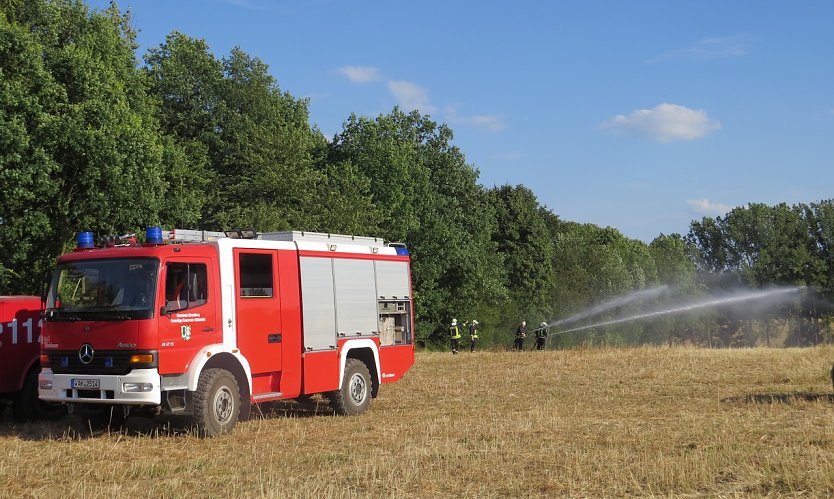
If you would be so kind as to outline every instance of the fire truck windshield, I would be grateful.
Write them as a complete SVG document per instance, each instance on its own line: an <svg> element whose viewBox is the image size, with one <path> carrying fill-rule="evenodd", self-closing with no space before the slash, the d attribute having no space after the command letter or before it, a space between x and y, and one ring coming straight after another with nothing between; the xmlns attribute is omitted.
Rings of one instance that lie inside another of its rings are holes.
<svg viewBox="0 0 834 499"><path fill-rule="evenodd" d="M130 320L152 318L154 309L155 295L159 264L158 260L147 258L132 258L128 259L103 259L66 262L58 265L53 275L47 298L47 317L53 321L101 320Z"/></svg>

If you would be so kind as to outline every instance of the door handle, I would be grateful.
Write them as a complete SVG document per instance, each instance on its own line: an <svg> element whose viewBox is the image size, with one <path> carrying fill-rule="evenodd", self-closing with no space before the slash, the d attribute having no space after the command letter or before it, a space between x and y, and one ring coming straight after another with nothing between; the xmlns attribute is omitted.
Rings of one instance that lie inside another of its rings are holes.
<svg viewBox="0 0 834 499"><path fill-rule="evenodd" d="M282 334L280 333L269 333L268 336L268 343L281 343L282 341Z"/></svg>
<svg viewBox="0 0 834 499"><path fill-rule="evenodd" d="M212 332L216 330L214 329L216 328L207 326L207 327L202 328L202 332Z"/></svg>

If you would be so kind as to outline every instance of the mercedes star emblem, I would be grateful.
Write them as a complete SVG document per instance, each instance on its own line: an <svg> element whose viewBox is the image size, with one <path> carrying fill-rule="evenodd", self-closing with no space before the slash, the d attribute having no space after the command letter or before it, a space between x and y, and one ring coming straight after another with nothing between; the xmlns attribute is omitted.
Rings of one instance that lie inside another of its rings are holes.
<svg viewBox="0 0 834 499"><path fill-rule="evenodd" d="M79 359L83 365L87 365L91 363L93 359L94 355L94 350L91 344L85 342L80 348L78 354Z"/></svg>

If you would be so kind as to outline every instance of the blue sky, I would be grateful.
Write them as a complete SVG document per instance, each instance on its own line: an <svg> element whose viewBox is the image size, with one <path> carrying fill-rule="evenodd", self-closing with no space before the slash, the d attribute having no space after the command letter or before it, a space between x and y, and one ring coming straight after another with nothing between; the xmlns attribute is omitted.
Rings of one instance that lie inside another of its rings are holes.
<svg viewBox="0 0 834 499"><path fill-rule="evenodd" d="M834 2L690 1L581 2L551 1L408 1L122 0L118 6L132 10L134 27L139 30L140 55L160 44L173 29L206 41L218 56L227 55L235 45L266 62L283 90L310 99L311 121L331 137L351 113L374 117L393 108L416 109L451 127L468 163L479 169L483 185L523 184L533 189L541 202L564 219L615 227L626 235L649 242L660 233L687 233L690 220L722 214L733 207L750 203L808 202L834 198ZM106 7L107 1L87 2L96 9Z"/></svg>

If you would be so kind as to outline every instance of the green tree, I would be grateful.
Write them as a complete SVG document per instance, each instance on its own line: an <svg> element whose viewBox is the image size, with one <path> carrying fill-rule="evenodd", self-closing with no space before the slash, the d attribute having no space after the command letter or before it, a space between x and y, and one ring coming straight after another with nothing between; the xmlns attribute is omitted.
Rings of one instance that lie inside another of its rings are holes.
<svg viewBox="0 0 834 499"><path fill-rule="evenodd" d="M171 188L161 215L161 223L177 227L222 228L205 226L204 205L218 193L211 187L217 185L218 178L212 164L212 153L217 147L217 132L220 128L219 111L223 104L221 97L223 72L222 63L211 54L205 41L192 39L178 32L167 35L165 42L158 47L150 49L144 57L145 65L144 71L149 82L149 92L157 102L157 117L169 143L166 175Z"/></svg>
<svg viewBox="0 0 834 499"><path fill-rule="evenodd" d="M145 91L145 80L136 65L134 33L127 17L114 6L102 12L92 12L80 2L37 0L24 2L0 1L0 156L0 180L3 190L0 218L0 287L5 293L30 292L38 287L40 273L51 267L55 257L66 249L75 232L83 229L105 234L132 230L156 221L166 186L163 176L164 140L159 136L153 103Z"/></svg>
<svg viewBox="0 0 834 499"><path fill-rule="evenodd" d="M307 102L282 91L264 63L235 47L227 57L216 59L205 42L174 32L167 37L165 43L149 51L145 58L153 93L160 101L160 120L185 153L184 162L191 166L179 183L186 186L189 206L202 206L201 226L219 228L251 226L263 231L292 229L325 230L323 223L334 223L333 216L326 216L325 207L343 204L333 199L334 187L349 187L345 192L355 192L364 185L361 180L356 185L346 186L348 176L333 183L328 182L326 166L315 163L325 147L325 140L318 131L310 127ZM321 204L322 193L329 200L326 205Z"/></svg>
<svg viewBox="0 0 834 499"><path fill-rule="evenodd" d="M816 267L812 251L813 243L803 216L803 210L798 206L791 207L783 203L774 206L769 206L762 204L750 204L746 207L734 208L724 219L727 246L732 257L734 270L739 273L748 284L757 287L767 284L804 284L816 274Z"/></svg>
<svg viewBox="0 0 834 499"><path fill-rule="evenodd" d="M498 250L503 256L507 287L510 293L511 303L504 314L506 318L504 326L509 329L523 319L534 321L549 313L552 307L550 290L554 282L553 258L554 254L554 245L547 223L540 210L541 206L533 192L528 187L503 185L490 190L490 199L495 211L496 221L492 239L497 245Z"/></svg>
<svg viewBox="0 0 834 499"><path fill-rule="evenodd" d="M481 315L493 311L505 295L502 278L501 259L491 238L494 220L485 191L477 183L478 172L466 163L462 152L452 144L453 134L450 128L416 112L407 113L395 108L391 113L373 119L351 115L331 145L329 160L331 164L350 163L369 179L369 194L379 213L378 227L381 235L387 239L407 243L412 254L416 314L420 339L435 342L446 341L446 327L451 317L473 318L477 315L487 339L496 318Z"/></svg>
<svg viewBox="0 0 834 499"><path fill-rule="evenodd" d="M656 265L658 281L669 286L683 290L689 294L694 294L698 285L697 278L697 270L691 256L691 251L685 239L678 233L667 235L661 234L650 243L649 248L652 259Z"/></svg>

